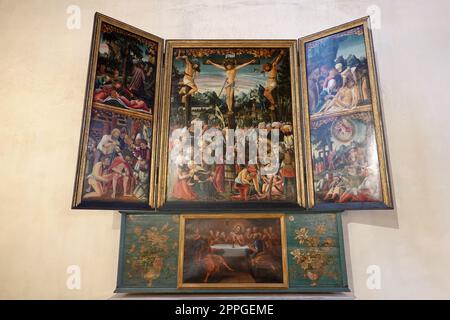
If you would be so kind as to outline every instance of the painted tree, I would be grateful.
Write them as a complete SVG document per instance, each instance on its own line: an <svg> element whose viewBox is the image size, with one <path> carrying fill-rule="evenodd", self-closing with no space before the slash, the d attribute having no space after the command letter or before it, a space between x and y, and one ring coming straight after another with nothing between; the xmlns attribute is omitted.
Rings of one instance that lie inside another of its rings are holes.
<svg viewBox="0 0 450 320"><path fill-rule="evenodd" d="M284 58L278 66L278 77L277 98L279 107L278 112L278 119L285 121L289 120L292 113L291 85L290 76L290 65L288 59Z"/></svg>
<svg viewBox="0 0 450 320"><path fill-rule="evenodd" d="M116 32L104 32L102 35L108 46L109 50L109 59L113 61L114 65L116 66L120 73L122 77L122 81L124 86L128 86L127 80L130 67L132 64L132 59L142 60L144 56L150 53L148 49L144 51L142 47L142 42L138 38Z"/></svg>

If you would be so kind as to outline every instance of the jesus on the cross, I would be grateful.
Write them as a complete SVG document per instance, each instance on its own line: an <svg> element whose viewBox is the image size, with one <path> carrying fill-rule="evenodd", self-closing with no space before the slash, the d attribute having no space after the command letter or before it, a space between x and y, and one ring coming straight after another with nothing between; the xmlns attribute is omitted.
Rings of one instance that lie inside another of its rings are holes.
<svg viewBox="0 0 450 320"><path fill-rule="evenodd" d="M240 65L236 65L234 61L230 59L226 59L222 65L215 63L208 59L205 63L211 65L226 72L226 78L224 86L225 91L226 95L226 102L229 114L233 114L234 92L236 79L237 71L245 67L246 66L256 62L256 59L253 59L247 62Z"/></svg>

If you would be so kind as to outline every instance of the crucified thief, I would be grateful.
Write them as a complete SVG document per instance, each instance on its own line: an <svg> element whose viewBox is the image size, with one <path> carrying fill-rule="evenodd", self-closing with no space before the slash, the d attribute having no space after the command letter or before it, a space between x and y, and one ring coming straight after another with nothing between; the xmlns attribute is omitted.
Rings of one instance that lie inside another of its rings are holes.
<svg viewBox="0 0 450 320"><path fill-rule="evenodd" d="M271 110L275 110L277 105L272 93L273 91L277 86L277 66L281 59L284 54L284 51L281 51L277 57L271 62L273 63L267 63L263 65L261 73L266 73L268 74L268 78L266 86L264 92L264 97L268 100L270 104L269 109Z"/></svg>
<svg viewBox="0 0 450 320"><path fill-rule="evenodd" d="M197 71L199 74L200 70L199 64L191 61L187 56L183 56L179 54L176 58L178 60L184 60L185 66L184 75L183 80L181 84L182 86L179 92L181 96L182 102L185 105L187 101L187 97L192 95L198 91L198 87L195 83L195 78Z"/></svg>
<svg viewBox="0 0 450 320"><path fill-rule="evenodd" d="M247 62L240 65L236 65L234 61L230 59L226 59L222 65L215 63L208 59L205 63L211 65L226 72L226 78L224 86L225 91L226 95L226 102L229 114L233 114L234 93L237 71L242 68L246 66L256 62L256 59L253 59Z"/></svg>

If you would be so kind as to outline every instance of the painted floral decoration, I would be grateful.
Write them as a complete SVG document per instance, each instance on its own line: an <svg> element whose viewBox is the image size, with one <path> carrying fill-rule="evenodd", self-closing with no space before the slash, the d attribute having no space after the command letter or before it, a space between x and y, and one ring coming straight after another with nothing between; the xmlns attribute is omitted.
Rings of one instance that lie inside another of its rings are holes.
<svg viewBox="0 0 450 320"><path fill-rule="evenodd" d="M304 248L294 248L290 253L296 263L301 269L303 272L303 276L311 281L311 286L317 286L319 280L325 275L332 279L336 279L337 275L329 267L334 265L336 262L334 257L329 254L329 247L335 246L335 241L331 238L325 238L321 237L327 232L325 224L320 224L315 227L313 234L310 229L305 227L302 227L295 230L295 240Z"/></svg>

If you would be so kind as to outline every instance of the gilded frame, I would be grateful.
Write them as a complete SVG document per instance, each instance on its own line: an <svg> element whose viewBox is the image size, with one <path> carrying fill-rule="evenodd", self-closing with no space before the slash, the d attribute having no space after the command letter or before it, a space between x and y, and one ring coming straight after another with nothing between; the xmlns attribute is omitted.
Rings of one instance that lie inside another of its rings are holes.
<svg viewBox="0 0 450 320"><path fill-rule="evenodd" d="M156 135L152 133L152 140L151 144L152 148L150 163L149 192L148 203L124 202L97 202L97 203L90 201L87 205L82 199L83 181L86 168L86 157L91 116L93 108L109 111L119 114L152 121L153 133L155 133L158 126L159 113L161 76L163 60L163 51L164 43L163 39L122 22L97 12L95 15L87 80L80 138L76 174L72 204L72 209L113 209L117 210L140 209L150 209L155 207L155 194L154 189L156 173L156 168L157 140ZM132 110L126 110L111 106L102 105L93 101L94 86L98 59L98 53L100 42L101 27L102 23L106 23L157 43L158 47L156 69L154 106L152 115Z"/></svg>
<svg viewBox="0 0 450 320"><path fill-rule="evenodd" d="M178 261L177 284L177 289L287 289L289 285L286 232L285 217L284 213L252 214L224 214L180 214L179 235L179 254ZM283 283L256 283L252 284L246 283L232 283L228 284L222 283L184 283L183 278L184 251L185 229L185 222L190 219L279 219L281 237L280 241L282 252L282 267Z"/></svg>
<svg viewBox="0 0 450 320"><path fill-rule="evenodd" d="M382 203L364 203L358 202L354 203L332 204L326 207L319 208L323 210L368 209L392 209L393 205L385 141L377 76L372 36L370 28L370 17L364 17L305 37L299 39L300 72L302 111L302 122L305 150L306 180L307 188L307 197L308 208L315 208L314 182L311 143L310 118L308 96L305 44L312 41L359 26L363 26L369 73L369 77L372 100L372 107L367 110L372 112L374 123L375 134L380 171L382 192ZM343 115L345 112L336 115Z"/></svg>
<svg viewBox="0 0 450 320"><path fill-rule="evenodd" d="M275 210L284 209L298 209L306 207L306 197L304 188L305 184L303 160L303 151L301 135L301 129L299 97L299 89L297 40L167 40L165 48L165 57L164 84L162 93L163 97L160 124L160 128L162 135L158 145L159 151L159 169L156 194L156 208L162 207L166 210L194 209L200 211L211 210L206 207L214 202L190 202L170 203L166 202L167 183L166 179L168 167L168 146L170 113L171 77L173 61L173 50L179 48L284 48L289 50L291 82L292 110L292 116L295 146L295 161L297 197L296 202L281 202L269 204L265 202L259 203L248 203L243 209L242 202L219 202L221 209L260 210L265 210L272 205Z"/></svg>

